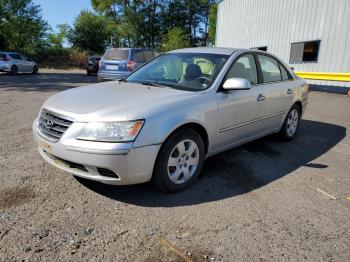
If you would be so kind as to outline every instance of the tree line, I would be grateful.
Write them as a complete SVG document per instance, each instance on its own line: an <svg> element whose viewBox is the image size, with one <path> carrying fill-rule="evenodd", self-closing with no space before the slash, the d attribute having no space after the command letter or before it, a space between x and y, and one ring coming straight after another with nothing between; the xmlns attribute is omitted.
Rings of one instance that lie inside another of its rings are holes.
<svg viewBox="0 0 350 262"><path fill-rule="evenodd" d="M42 16L42 11L40 5L36 5L30 0L0 0L0 49L18 51L31 55L49 51L58 53L73 49L93 53L103 53L107 47L150 47L166 51L177 48L195 46L207 46L214 43L215 37L216 9L215 0L90 0L94 11L82 10L75 20L72 26L66 24L58 25L55 33Z"/></svg>

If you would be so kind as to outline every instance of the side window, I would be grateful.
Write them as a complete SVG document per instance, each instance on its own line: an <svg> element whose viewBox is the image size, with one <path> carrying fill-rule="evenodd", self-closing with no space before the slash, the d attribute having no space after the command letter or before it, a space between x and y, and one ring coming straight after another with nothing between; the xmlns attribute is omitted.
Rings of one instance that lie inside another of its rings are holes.
<svg viewBox="0 0 350 262"><path fill-rule="evenodd" d="M281 72L282 78L282 80L291 80L292 78L286 69L280 64L279 64Z"/></svg>
<svg viewBox="0 0 350 262"><path fill-rule="evenodd" d="M14 59L21 60L21 56L18 54L9 54L10 57Z"/></svg>
<svg viewBox="0 0 350 262"><path fill-rule="evenodd" d="M154 55L153 51L147 50L143 52L145 59L146 63L147 62L152 59L153 59L155 55Z"/></svg>
<svg viewBox="0 0 350 262"><path fill-rule="evenodd" d="M244 55L239 58L231 67L228 72L226 76L226 79L233 78L243 78L248 80L253 84L257 84L258 81L257 72L255 60L253 55L249 54L251 55Z"/></svg>
<svg viewBox="0 0 350 262"><path fill-rule="evenodd" d="M133 60L140 62L145 62L145 59L143 51L139 50L138 50L136 51L135 51L134 55Z"/></svg>
<svg viewBox="0 0 350 262"><path fill-rule="evenodd" d="M279 81L283 80L282 79L281 74L279 67L279 63L274 59L268 56L262 55L258 55L258 57L261 67L263 79L264 84L265 83Z"/></svg>

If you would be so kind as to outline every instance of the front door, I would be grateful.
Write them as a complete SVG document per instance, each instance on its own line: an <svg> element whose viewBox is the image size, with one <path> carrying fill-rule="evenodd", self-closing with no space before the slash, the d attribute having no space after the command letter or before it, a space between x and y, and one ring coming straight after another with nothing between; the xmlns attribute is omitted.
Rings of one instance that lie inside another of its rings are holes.
<svg viewBox="0 0 350 262"><path fill-rule="evenodd" d="M21 55L22 62L23 66L23 71L26 72L32 72L33 70L32 62L29 60L31 59L29 59L23 55Z"/></svg>
<svg viewBox="0 0 350 262"><path fill-rule="evenodd" d="M261 86L258 85L258 77L256 64L254 56L251 54L244 54L236 60L228 71L224 81L230 78L244 78L250 81L252 85L252 88L248 90L240 90L222 91L217 93L218 101L219 121L218 140L216 144L216 150L248 140L260 134L262 129L260 120L264 115L266 106L263 94L261 92Z"/></svg>

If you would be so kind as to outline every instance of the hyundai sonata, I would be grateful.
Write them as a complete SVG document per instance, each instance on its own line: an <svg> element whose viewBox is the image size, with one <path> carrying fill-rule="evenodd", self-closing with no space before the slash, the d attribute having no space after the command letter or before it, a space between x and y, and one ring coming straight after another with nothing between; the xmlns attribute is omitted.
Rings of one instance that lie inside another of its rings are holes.
<svg viewBox="0 0 350 262"><path fill-rule="evenodd" d="M308 100L308 86L304 80L299 78L283 61L268 53L256 50L221 48L190 48L168 52L150 61L135 71L124 80L101 83L84 87L71 89L54 95L45 102L33 124L33 131L41 156L49 163L76 176L108 184L121 185L141 183L151 181L162 190L176 192L184 189L194 182L202 169L204 160L208 157L269 134L277 133L286 140L291 140L296 136L302 114L305 112Z"/></svg>

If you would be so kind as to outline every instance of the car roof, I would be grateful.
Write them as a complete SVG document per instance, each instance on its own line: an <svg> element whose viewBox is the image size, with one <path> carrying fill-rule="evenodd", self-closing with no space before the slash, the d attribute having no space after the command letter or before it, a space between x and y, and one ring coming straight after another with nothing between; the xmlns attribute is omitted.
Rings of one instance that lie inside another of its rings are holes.
<svg viewBox="0 0 350 262"><path fill-rule="evenodd" d="M197 47L193 48L188 48L173 50L168 53L204 53L215 54L230 55L240 49L235 48L231 48L215 47Z"/></svg>
<svg viewBox="0 0 350 262"><path fill-rule="evenodd" d="M242 52L250 52L263 53L272 55L274 55L267 52L255 49L241 48L234 48L216 47L196 47L192 48L186 48L173 50L168 52L169 53L204 53L213 54L230 55L237 51Z"/></svg>
<svg viewBox="0 0 350 262"><path fill-rule="evenodd" d="M147 48L131 47L125 47L123 48L109 48L106 50L150 50L154 51L154 49L152 48Z"/></svg>
<svg viewBox="0 0 350 262"><path fill-rule="evenodd" d="M21 54L17 52L5 51L1 51L0 49L0 53L5 54L19 54L19 55Z"/></svg>

